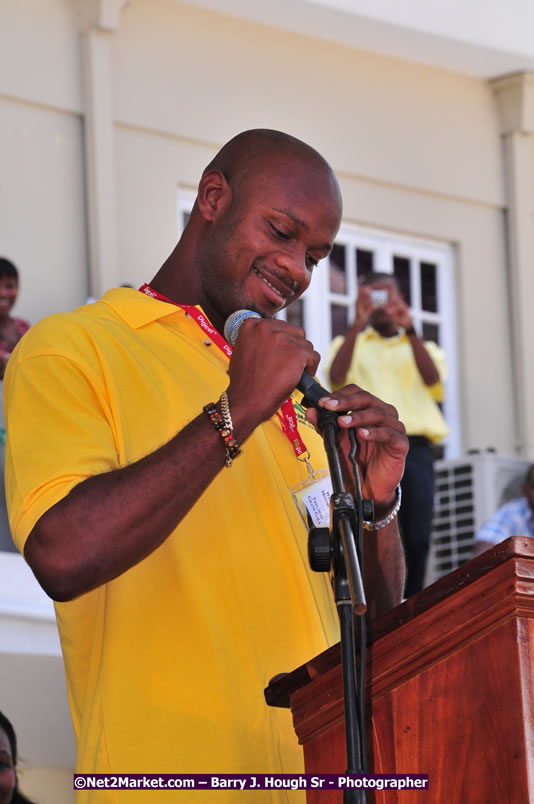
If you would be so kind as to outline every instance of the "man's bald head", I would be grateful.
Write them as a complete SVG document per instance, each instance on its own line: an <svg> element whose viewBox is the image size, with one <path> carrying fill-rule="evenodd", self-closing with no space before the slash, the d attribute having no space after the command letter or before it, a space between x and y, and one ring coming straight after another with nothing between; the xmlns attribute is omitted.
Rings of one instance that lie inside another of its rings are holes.
<svg viewBox="0 0 534 804"><path fill-rule="evenodd" d="M238 134L224 145L205 169L203 175L213 170L221 171L234 193L242 195L250 185L266 174L288 170L292 167L306 167L314 171L326 181L341 207L341 194L337 180L329 164L319 152L304 142L288 134L276 130L266 129L253 129Z"/></svg>
<svg viewBox="0 0 534 804"><path fill-rule="evenodd" d="M201 306L214 326L222 332L226 318L237 309L253 309L265 317L271 317L298 298L308 287L314 267L331 252L341 220L342 208L340 188L329 164L315 149L294 137L275 130L257 129L241 133L228 142L212 160L203 172L191 215L177 246L156 277L155 289L170 297Z"/></svg>

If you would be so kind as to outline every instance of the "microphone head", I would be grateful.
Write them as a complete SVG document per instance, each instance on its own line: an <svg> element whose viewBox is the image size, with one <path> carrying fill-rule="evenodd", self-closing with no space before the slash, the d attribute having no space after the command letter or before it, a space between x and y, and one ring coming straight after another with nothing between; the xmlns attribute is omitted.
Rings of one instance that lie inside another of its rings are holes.
<svg viewBox="0 0 534 804"><path fill-rule="evenodd" d="M224 328L224 335L228 343L232 346L234 346L238 336L240 328L245 321L250 318L262 318L259 314L250 310L242 309L231 314L226 321Z"/></svg>

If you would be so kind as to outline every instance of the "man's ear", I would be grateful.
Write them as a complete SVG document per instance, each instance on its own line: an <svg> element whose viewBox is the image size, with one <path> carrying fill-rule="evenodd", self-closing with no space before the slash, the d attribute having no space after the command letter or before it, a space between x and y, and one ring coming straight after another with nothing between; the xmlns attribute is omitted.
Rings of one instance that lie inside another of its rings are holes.
<svg viewBox="0 0 534 804"><path fill-rule="evenodd" d="M216 168L205 173L201 178L198 189L197 202L198 209L203 217L208 221L213 221L217 216L221 212L225 211L229 204L231 199L231 189L223 173Z"/></svg>

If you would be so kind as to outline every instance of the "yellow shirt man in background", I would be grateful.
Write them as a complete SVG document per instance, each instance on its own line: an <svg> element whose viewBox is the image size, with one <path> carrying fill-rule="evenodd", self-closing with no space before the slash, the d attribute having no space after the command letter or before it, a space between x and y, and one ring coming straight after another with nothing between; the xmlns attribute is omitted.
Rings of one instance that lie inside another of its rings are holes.
<svg viewBox="0 0 534 804"><path fill-rule="evenodd" d="M399 517L406 556L407 572L405 592L406 598L423 588L431 534L434 490L434 476L432 446L447 437L448 429L437 403L443 399L446 370L444 351L433 342L423 342L415 332L408 308L392 275L375 272L366 277L359 289L355 322L344 336L338 336L332 343L324 368L333 389L353 382L396 407L400 419L405 425L410 444L402 485L402 502Z"/></svg>

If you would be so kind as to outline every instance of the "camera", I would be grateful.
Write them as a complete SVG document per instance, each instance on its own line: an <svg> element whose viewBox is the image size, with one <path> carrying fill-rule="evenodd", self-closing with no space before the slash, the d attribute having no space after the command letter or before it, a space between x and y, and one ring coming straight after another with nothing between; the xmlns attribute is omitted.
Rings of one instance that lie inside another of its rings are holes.
<svg viewBox="0 0 534 804"><path fill-rule="evenodd" d="M387 304L389 295L387 290L383 289L371 289L371 299L374 305L377 307L383 306Z"/></svg>

